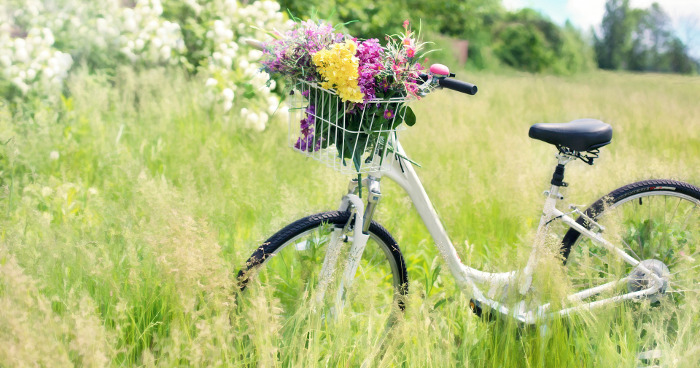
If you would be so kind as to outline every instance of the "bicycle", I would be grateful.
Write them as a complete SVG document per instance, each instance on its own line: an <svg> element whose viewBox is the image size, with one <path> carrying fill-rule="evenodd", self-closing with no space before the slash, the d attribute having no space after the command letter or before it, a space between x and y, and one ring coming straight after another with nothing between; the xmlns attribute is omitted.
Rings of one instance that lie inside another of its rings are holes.
<svg viewBox="0 0 700 368"><path fill-rule="evenodd" d="M564 181L566 165L578 159L592 166L603 147L611 143L613 130L610 125L595 119L580 119L566 123L533 125L528 133L531 138L554 145L558 149L557 160L531 251L524 269L505 272L484 272L462 263L398 138L395 129L382 130L380 139L360 167L349 167L335 150L298 150L341 171L367 174L351 180L337 210L315 214L295 221L278 231L255 250L238 274L239 288L244 291L256 280L278 298L288 318L308 307L322 310L322 316L338 316L349 311L366 319L396 314L404 309L408 286L406 263L397 242L385 228L372 219L382 195L380 182L385 177L395 182L406 192L428 230L459 288L471 296L470 308L479 314L486 309L530 325L542 320L571 314L629 300L682 303L685 297L697 298L697 277L700 230L700 187L674 180L645 180L622 186L596 201L584 211L571 204L565 212L559 209L564 197L559 190L568 184ZM526 300L533 289L533 275L552 225L559 221L569 228L559 243L559 251L574 289L560 309L553 310L551 302L530 306ZM433 65L428 75L422 76L426 83L472 95L478 91L475 85L457 80L443 65ZM299 82L294 96L311 95L315 98L334 98L332 92L307 82ZM344 128L341 121L332 121L322 114L306 111L306 115L322 120L329 125L328 134L362 134ZM498 299L509 292L519 295L521 300L507 305ZM303 111L304 101L299 97L297 111ZM380 103L395 104L405 100L393 100ZM342 257L346 263L339 267Z"/></svg>

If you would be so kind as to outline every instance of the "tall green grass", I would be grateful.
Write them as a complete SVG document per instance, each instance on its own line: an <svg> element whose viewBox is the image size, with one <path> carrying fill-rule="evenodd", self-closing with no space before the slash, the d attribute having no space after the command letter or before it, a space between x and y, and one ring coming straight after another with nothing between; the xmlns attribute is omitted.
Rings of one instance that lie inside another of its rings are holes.
<svg viewBox="0 0 700 368"><path fill-rule="evenodd" d="M446 270L435 279L425 277L442 264L428 234L408 200L392 182L383 182L384 198L375 217L398 239L408 263L411 290L406 312L386 337L381 329L357 332L346 319L329 325L311 313L295 334L279 335L281 319L275 300L246 294L251 308L243 308L235 295L235 273L258 244L287 223L303 215L335 208L348 180L286 148L286 121L273 122L264 134L243 130L235 116L224 116L200 103L202 83L171 70L139 72L123 69L114 77L79 73L70 81L68 97L56 102L29 101L0 105L0 332L0 366L132 366L414 366L639 366L636 355L641 347L637 304L625 304L528 328L507 319L481 320L468 311L469 296L459 293ZM598 72L570 77L478 74L458 76L477 83L481 89L475 98L443 90L414 104L419 123L401 136L410 157L423 165L418 171L464 262L490 270L507 270L523 266L555 161L555 148L527 137L528 126L537 122L562 122L584 117L599 118L615 127L613 143L602 150L602 157L591 167L579 162L567 166L567 201L584 205L628 182L661 176L700 184L700 78ZM657 345L666 355L657 363L666 366L697 366L700 358L698 305L686 305L680 312L683 325L673 339L659 337ZM541 271L558 272L553 261ZM548 280L555 299L556 279Z"/></svg>

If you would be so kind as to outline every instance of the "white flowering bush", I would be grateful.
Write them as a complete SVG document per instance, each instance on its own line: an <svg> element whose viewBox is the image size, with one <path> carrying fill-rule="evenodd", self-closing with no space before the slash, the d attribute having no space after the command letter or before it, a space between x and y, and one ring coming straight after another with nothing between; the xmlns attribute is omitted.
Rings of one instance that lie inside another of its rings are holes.
<svg viewBox="0 0 700 368"><path fill-rule="evenodd" d="M181 55L186 51L179 24L162 19L163 7L160 0L138 0L133 8L122 8L118 22L120 51L132 63L141 62L148 64L179 64Z"/></svg>
<svg viewBox="0 0 700 368"><path fill-rule="evenodd" d="M96 7L94 3L86 1L57 0L52 2L46 2L38 0L6 0L0 7L0 65L2 69L0 76L0 94L7 99L17 95L24 96L32 94L44 97L55 97L60 94L65 79L76 58L80 58L84 55L97 55L101 58L111 59L105 52L95 52L95 45L100 45L101 51L107 50L111 46L105 36L109 37L110 33L103 27L97 31L84 21L89 20L97 24ZM115 10L118 0L113 1L104 1L103 11L110 13L108 3L113 3Z"/></svg>
<svg viewBox="0 0 700 368"><path fill-rule="evenodd" d="M226 112L233 112L232 118L247 127L257 130L264 130L271 114L277 114L284 119L287 113L286 106L280 106L279 97L271 91L276 87L274 81L268 83L269 75L261 70L258 62L263 54L245 43L245 39L254 39L263 40L269 37L264 30L284 29L288 26L277 2L271 1L258 1L244 6L233 0L190 0L182 2L183 7L192 13L196 13L199 20L196 24L189 24L189 30L204 47L193 49L200 54L190 55L189 60L199 65L201 71L205 72L209 77L206 82L209 100L219 105Z"/></svg>
<svg viewBox="0 0 700 368"><path fill-rule="evenodd" d="M117 65L119 29L114 20L121 8L121 0L54 0L50 1L34 0L5 0L4 5L0 5L0 24L6 24L10 32L2 31L14 38L24 38L31 28L47 28L51 30L55 39L55 48L63 52L71 54L75 60L79 62L86 61L89 67L113 67Z"/></svg>
<svg viewBox="0 0 700 368"><path fill-rule="evenodd" d="M11 37L9 32L0 32L0 66L5 84L5 88L0 89L1 92L10 93L13 88L18 90L22 94L26 94L33 90L41 94L54 94L59 91L73 62L70 55L59 51L52 47L54 43L53 33L47 28L31 28L25 38Z"/></svg>
<svg viewBox="0 0 700 368"><path fill-rule="evenodd" d="M0 64L2 71L0 82L0 92L7 98L12 90L21 95L36 91L45 96L56 96L72 65L84 64L93 69L112 69L121 64L145 67L168 65L185 68L192 73L201 74L207 91L208 103L219 109L231 120L256 130L264 130L271 114L286 115L286 109L280 105L278 96L273 92L276 86L260 68L258 62L262 54L243 42L249 38L264 40L267 36L263 30L285 30L286 21L278 3L271 1L257 1L244 5L236 0L55 0L50 2L39 0L6 0L0 7Z"/></svg>

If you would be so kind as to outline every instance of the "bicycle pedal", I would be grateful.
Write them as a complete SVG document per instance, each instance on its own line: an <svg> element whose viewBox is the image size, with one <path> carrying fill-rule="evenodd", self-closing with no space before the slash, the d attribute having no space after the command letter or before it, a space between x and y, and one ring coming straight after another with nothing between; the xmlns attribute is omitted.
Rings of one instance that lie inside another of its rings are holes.
<svg viewBox="0 0 700 368"><path fill-rule="evenodd" d="M482 303L474 299L470 299L469 306L470 310L477 316L487 321L494 321L497 317L497 313L495 313L487 306L482 309Z"/></svg>
<svg viewBox="0 0 700 368"><path fill-rule="evenodd" d="M470 299L469 303L469 307L472 312L479 317L481 317L483 311L480 305L480 302L477 301L473 299Z"/></svg>

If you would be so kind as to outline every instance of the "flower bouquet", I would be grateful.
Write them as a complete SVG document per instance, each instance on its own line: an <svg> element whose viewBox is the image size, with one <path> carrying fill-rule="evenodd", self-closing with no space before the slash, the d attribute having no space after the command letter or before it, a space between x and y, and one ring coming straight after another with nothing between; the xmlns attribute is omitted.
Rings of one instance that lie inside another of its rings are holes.
<svg viewBox="0 0 700 368"><path fill-rule="evenodd" d="M385 37L388 45L382 46L377 39L359 40L335 31L331 25L321 22L306 21L297 23L294 28L283 34L276 34L276 39L264 44L263 69L273 75L280 75L291 83L294 97L290 117L290 136L294 137L290 143L297 150L322 161L342 172L358 173L378 170L388 150L393 150L397 127L404 121L409 127L415 123L415 116L406 102L420 96L428 86L421 85L419 76L424 70L419 61L422 55L418 55L424 44L418 41L408 22L404 22L402 33Z"/></svg>

